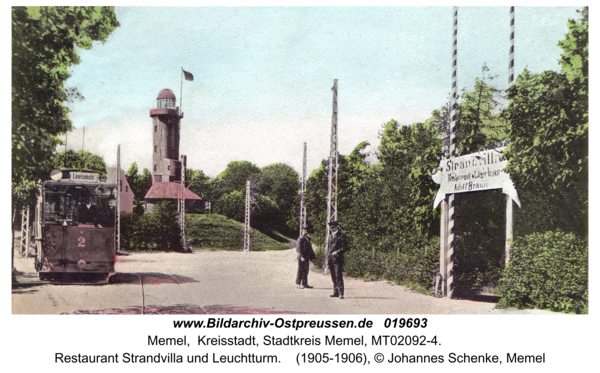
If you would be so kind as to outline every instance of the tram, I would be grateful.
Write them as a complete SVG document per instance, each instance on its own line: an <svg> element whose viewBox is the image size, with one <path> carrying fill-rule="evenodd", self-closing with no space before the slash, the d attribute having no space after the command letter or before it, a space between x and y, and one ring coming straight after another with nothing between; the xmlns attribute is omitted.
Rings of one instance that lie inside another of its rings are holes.
<svg viewBox="0 0 600 373"><path fill-rule="evenodd" d="M101 178L99 173L93 171L69 169L54 169L50 174L48 179L38 184L37 199L35 213L34 234L36 239L37 253L34 267L38 271L40 280L50 281L87 282L107 281L110 274L115 272L116 250L116 234L115 227L117 203L117 184L116 169L107 169L109 177Z"/></svg>

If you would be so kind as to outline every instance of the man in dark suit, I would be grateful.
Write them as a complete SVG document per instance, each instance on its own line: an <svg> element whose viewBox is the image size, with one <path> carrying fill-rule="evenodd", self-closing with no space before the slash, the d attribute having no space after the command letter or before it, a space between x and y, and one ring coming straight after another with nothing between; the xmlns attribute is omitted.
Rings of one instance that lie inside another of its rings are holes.
<svg viewBox="0 0 600 373"><path fill-rule="evenodd" d="M343 265L344 265L344 254L347 249L343 232L338 221L331 221L329 225L332 232L332 236L330 244L330 250L328 254L328 266L331 276L334 288L334 292L330 297L338 297L343 300L344 298Z"/></svg>
<svg viewBox="0 0 600 373"><path fill-rule="evenodd" d="M94 224L99 225L99 213L98 208L94 203L93 205L93 200L91 195L87 195L83 197L83 201L79 203L78 212L78 222L81 224Z"/></svg>
<svg viewBox="0 0 600 373"><path fill-rule="evenodd" d="M314 288L308 285L307 278L309 270L309 262L315 259L315 255L311 245L309 237L307 233L306 228L303 228L302 233L298 240L297 246L298 258L298 270L296 280L296 284L299 289L310 288Z"/></svg>

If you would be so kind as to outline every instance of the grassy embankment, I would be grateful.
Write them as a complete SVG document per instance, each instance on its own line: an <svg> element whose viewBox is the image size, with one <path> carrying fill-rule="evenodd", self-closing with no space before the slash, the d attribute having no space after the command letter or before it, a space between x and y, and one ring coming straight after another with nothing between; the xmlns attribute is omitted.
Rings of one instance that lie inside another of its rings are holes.
<svg viewBox="0 0 600 373"><path fill-rule="evenodd" d="M187 237L191 245L193 250L209 250L214 251L218 250L239 251L241 247L241 233L242 223L226 218L225 216L213 214L209 215L203 214L186 214L186 229ZM257 230L253 229L251 232L251 239L252 251L263 251L284 250L288 248L286 244L275 240ZM279 235L272 233L269 235L284 238Z"/></svg>

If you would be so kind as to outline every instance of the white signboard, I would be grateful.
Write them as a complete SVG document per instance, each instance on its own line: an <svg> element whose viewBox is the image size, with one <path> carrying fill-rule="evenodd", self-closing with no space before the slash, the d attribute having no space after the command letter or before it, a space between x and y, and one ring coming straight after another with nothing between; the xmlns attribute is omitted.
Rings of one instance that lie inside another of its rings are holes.
<svg viewBox="0 0 600 373"><path fill-rule="evenodd" d="M436 196L433 207L436 208L445 197L446 194L450 194L495 189L502 189L504 194L508 194L519 207L521 206L516 189L508 173L504 170L508 162L501 153L506 147L500 148L492 149L457 157L442 160L436 173L432 175L433 181L441 185Z"/></svg>
<svg viewBox="0 0 600 373"><path fill-rule="evenodd" d="M98 182L99 176L99 174L97 173L74 172L73 172L70 172L70 180L72 181L85 182Z"/></svg>

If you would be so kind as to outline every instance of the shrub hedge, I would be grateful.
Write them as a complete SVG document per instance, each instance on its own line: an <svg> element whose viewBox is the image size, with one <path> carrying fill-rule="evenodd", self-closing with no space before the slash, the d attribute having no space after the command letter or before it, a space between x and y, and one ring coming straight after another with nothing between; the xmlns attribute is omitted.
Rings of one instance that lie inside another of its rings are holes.
<svg viewBox="0 0 600 373"><path fill-rule="evenodd" d="M161 201L154 205L154 212L150 213L136 214L123 214L121 218L121 249L128 251L173 251L180 252L184 251L182 246L179 227L177 220L175 207L168 201Z"/></svg>
<svg viewBox="0 0 600 373"><path fill-rule="evenodd" d="M407 286L421 292L429 294L432 283L434 279L439 249L439 238L433 236L429 239L424 239L413 245L399 243L393 248L386 252L374 250L368 251L350 243L350 250L345 254L344 275L366 279L379 279L391 281L397 284ZM315 268L322 268L323 256L323 246L319 245L315 251L316 257L313 263Z"/></svg>
<svg viewBox="0 0 600 373"><path fill-rule="evenodd" d="M558 230L532 234L514 241L511 251L511 261L505 272L505 283L503 293L497 307L536 308L564 312L587 313L588 305L588 242L571 233L565 233Z"/></svg>

